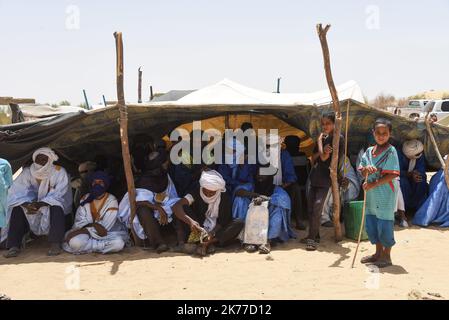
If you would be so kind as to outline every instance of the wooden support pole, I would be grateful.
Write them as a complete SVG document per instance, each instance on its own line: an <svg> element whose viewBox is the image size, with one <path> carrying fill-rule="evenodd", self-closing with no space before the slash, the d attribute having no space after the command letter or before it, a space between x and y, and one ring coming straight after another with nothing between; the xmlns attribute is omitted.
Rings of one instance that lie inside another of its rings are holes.
<svg viewBox="0 0 449 320"><path fill-rule="evenodd" d="M116 45L116 62L117 96L117 104L120 115L119 124L120 122L120 134L122 149L122 155L127 184L129 198L131 211L130 220L131 231L136 244L137 239L133 225L134 218L136 213L136 200L134 180L131 164L131 160L129 148L128 131L128 115L124 95L124 72L122 32L115 32L114 34Z"/></svg>
<svg viewBox="0 0 449 320"><path fill-rule="evenodd" d="M446 184L449 190L449 171L448 173L449 156L445 161L442 156L440 152L436 141L428 118L430 113L430 110L426 112L426 114L425 119L424 119L427 131L430 138L435 151L440 162L441 166L444 171L444 175Z"/></svg>
<svg viewBox="0 0 449 320"><path fill-rule="evenodd" d="M142 103L142 71L142 67L139 67L138 72L138 103Z"/></svg>
<svg viewBox="0 0 449 320"><path fill-rule="evenodd" d="M9 105L12 113L11 122L12 123L16 123L25 122L25 119L23 114L21 110L19 105L15 103L10 103Z"/></svg>
<svg viewBox="0 0 449 320"><path fill-rule="evenodd" d="M337 91L332 77L330 59L329 50L326 35L331 25L327 25L323 30L322 24L318 24L316 27L322 49L326 78L333 102L333 108L335 112L335 127L333 136L332 149L333 149L330 170L330 175L332 183L333 207L333 219L335 231L335 240L338 242L342 240L342 233L340 221L340 213L341 209L338 179L338 164L339 146L341 130L342 119Z"/></svg>
<svg viewBox="0 0 449 320"><path fill-rule="evenodd" d="M425 118L425 122L427 131L438 158L443 169L444 165L445 167L445 162L440 152L437 144L431 127L429 121L428 116L429 118L429 112L427 112Z"/></svg>

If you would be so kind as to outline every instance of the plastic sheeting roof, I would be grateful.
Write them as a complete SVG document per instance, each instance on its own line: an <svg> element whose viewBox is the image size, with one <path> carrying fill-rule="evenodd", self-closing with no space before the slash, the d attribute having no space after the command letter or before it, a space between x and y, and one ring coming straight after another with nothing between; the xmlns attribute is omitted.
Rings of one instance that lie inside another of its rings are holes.
<svg viewBox="0 0 449 320"><path fill-rule="evenodd" d="M49 105L22 104L21 103L20 109L25 117L36 118L42 118L54 116L71 113L75 112L86 111L85 109L79 107L71 106L61 106L53 107Z"/></svg>
<svg viewBox="0 0 449 320"><path fill-rule="evenodd" d="M255 104L277 104L312 105L325 105L332 102L332 98L328 89L310 93L272 93L259 90L244 86L228 79L225 79L215 84L195 91L177 100L177 104L194 104L198 105L213 104L238 104L242 105ZM364 98L360 86L352 80L336 87L340 101L350 99L364 104Z"/></svg>

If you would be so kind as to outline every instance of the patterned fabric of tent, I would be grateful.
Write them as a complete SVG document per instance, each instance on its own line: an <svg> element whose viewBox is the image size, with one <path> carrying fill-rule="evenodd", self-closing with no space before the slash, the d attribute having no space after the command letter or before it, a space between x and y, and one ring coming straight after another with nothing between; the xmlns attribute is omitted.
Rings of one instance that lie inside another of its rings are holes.
<svg viewBox="0 0 449 320"><path fill-rule="evenodd" d="M4 126L0 126L0 156L8 160L16 170L28 160L35 149L44 146L52 147L64 158L72 162L79 162L92 159L99 154L121 159L121 150L118 120L119 116L118 107L109 107L98 110L62 115L48 120ZM292 127L300 130L315 140L320 132L320 115L330 106L313 106L285 104L272 105L266 104L244 105L183 105L161 103L148 105L132 105L128 106L129 131L130 139L139 134L147 134L157 138L161 138L178 126L194 121L223 116L230 116L240 114L276 117ZM407 139L420 139L425 144L425 154L430 168L440 168L439 163L423 122L415 122L365 105L351 100L341 102L344 126L345 122L347 104L350 103L349 142L348 146L350 154L356 154L364 144L376 118L383 117L390 119L393 124L393 138L400 143ZM449 128L436 124L433 128L442 155L449 154Z"/></svg>

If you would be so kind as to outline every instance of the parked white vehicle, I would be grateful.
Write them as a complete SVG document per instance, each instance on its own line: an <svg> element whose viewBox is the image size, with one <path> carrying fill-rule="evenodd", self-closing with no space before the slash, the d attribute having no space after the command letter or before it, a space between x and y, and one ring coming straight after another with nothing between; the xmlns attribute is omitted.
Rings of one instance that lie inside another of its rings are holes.
<svg viewBox="0 0 449 320"><path fill-rule="evenodd" d="M420 117L424 117L426 114L427 110L430 110L430 114L434 114L437 116L438 120L440 120L448 116L449 116L449 99L444 99L442 100L433 100L428 102L426 106L422 111L420 114Z"/></svg>
<svg viewBox="0 0 449 320"><path fill-rule="evenodd" d="M430 101L429 100L421 99L418 99L414 100L409 100L407 107L399 108L396 109L392 112L407 118L414 118L418 117L422 114L425 109L426 104Z"/></svg>
<svg viewBox="0 0 449 320"><path fill-rule="evenodd" d="M422 110L423 110L426 105L429 101L429 100L422 99L419 99L415 100L409 100L407 108L418 108Z"/></svg>

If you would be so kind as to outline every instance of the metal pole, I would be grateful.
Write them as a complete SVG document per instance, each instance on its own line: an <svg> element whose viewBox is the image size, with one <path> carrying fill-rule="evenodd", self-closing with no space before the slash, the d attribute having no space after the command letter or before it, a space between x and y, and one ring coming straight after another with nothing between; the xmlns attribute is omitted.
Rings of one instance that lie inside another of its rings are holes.
<svg viewBox="0 0 449 320"><path fill-rule="evenodd" d="M142 103L142 67L139 67L138 72L138 103Z"/></svg>
<svg viewBox="0 0 449 320"><path fill-rule="evenodd" d="M83 93L84 97L87 110L91 110L88 100L87 96L86 91L87 90L83 89Z"/></svg>

